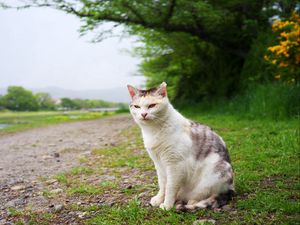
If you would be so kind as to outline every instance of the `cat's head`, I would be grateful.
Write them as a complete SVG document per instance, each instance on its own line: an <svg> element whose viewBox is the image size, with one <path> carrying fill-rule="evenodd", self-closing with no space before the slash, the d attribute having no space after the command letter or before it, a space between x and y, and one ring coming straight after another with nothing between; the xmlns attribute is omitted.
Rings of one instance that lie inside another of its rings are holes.
<svg viewBox="0 0 300 225"><path fill-rule="evenodd" d="M164 116L169 104L169 101L167 95L167 90L165 81L157 87L146 90L140 90L130 85L127 86L130 95L132 99L130 106L130 111L135 121L139 124L147 124L155 122L159 122L163 116Z"/></svg>

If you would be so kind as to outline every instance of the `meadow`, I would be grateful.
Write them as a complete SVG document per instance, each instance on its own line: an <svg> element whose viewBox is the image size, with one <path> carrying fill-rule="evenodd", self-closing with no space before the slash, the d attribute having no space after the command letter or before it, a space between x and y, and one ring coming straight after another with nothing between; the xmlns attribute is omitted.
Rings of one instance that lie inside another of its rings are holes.
<svg viewBox="0 0 300 225"><path fill-rule="evenodd" d="M20 112L6 111L2 111L0 114L0 135L3 134L26 130L27 129L41 127L49 125L69 122L86 120L95 119L114 114L113 112L99 112L77 111L50 111L28 112Z"/></svg>
<svg viewBox="0 0 300 225"><path fill-rule="evenodd" d="M63 192L54 194L50 191L55 187L47 183L43 194L52 201L58 199L65 203L64 210L57 212L36 213L29 208L21 211L11 208L11 215L17 224L51 224L55 223L104 224L190 224L199 219L212 219L218 224L299 224L300 199L299 192L300 185L299 172L299 120L295 118L276 120L259 118L255 119L244 118L230 114L226 115L219 113L209 113L186 109L181 113L194 120L209 125L224 138L229 149L235 174L236 194L228 205L219 210L202 209L191 213L179 213L174 210L166 211L150 207L148 202L157 190L157 182L154 168L144 148L139 130L136 126L131 129L122 132L123 141L115 146L110 146L103 149L95 149L90 158L80 158L80 165L67 172L58 174L54 176ZM70 218L66 215L75 215ZM210 224L209 222L198 224Z"/></svg>

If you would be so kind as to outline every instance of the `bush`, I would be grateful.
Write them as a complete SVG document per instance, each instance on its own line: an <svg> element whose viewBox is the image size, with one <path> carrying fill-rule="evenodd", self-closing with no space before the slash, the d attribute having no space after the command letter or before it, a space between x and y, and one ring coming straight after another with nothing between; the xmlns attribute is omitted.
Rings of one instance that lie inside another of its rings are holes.
<svg viewBox="0 0 300 225"><path fill-rule="evenodd" d="M195 112L195 107L197 111L209 111L214 113L229 114L239 115L242 117L247 117L252 119L257 118L266 118L278 120L278 119L295 118L300 116L300 86L292 86L280 83L270 83L262 85L262 84L253 86L247 90L242 94L229 99L220 99L213 101L204 101L200 103L192 103L183 105L179 105L179 108L187 108L184 110L187 114Z"/></svg>

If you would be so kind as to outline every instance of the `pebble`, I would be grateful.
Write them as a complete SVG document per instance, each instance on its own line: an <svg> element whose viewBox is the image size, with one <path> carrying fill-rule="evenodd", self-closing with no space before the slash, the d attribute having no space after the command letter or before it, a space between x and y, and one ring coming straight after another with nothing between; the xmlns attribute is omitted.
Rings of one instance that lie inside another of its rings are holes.
<svg viewBox="0 0 300 225"><path fill-rule="evenodd" d="M10 201L5 204L5 207L9 208L10 207L14 207L18 206L23 205L25 204L25 200L23 199L14 199Z"/></svg>
<svg viewBox="0 0 300 225"><path fill-rule="evenodd" d="M226 205L222 207L222 210L226 211L230 211L232 208L231 209L230 205Z"/></svg>
<svg viewBox="0 0 300 225"><path fill-rule="evenodd" d="M54 189L50 191L50 193L55 194L63 192L63 190L59 188L55 189Z"/></svg>
<svg viewBox="0 0 300 225"><path fill-rule="evenodd" d="M103 175L99 177L101 178L100 179L104 181L107 181L114 180L117 178L115 176Z"/></svg>
<svg viewBox="0 0 300 225"><path fill-rule="evenodd" d="M50 159L53 158L49 155L43 155L42 158L44 160Z"/></svg>
<svg viewBox="0 0 300 225"><path fill-rule="evenodd" d="M58 181L55 179L49 179L51 180L47 180L46 183L47 184L49 185L52 184L56 183Z"/></svg>
<svg viewBox="0 0 300 225"><path fill-rule="evenodd" d="M16 185L10 188L12 189L10 190L17 191L25 189L25 185Z"/></svg>
<svg viewBox="0 0 300 225"><path fill-rule="evenodd" d="M63 210L64 206L60 204L59 205L55 205L54 207L54 211L57 212L59 212Z"/></svg>
<svg viewBox="0 0 300 225"><path fill-rule="evenodd" d="M112 146L116 146L117 145L116 142L111 142L110 145Z"/></svg>
<svg viewBox="0 0 300 225"><path fill-rule="evenodd" d="M215 220L211 219L200 219L202 220L197 220L193 222L193 225L202 225L206 223L216 224L215 223L217 222Z"/></svg>
<svg viewBox="0 0 300 225"><path fill-rule="evenodd" d="M78 211L77 216L82 219L83 218L87 215L87 212L79 212Z"/></svg>

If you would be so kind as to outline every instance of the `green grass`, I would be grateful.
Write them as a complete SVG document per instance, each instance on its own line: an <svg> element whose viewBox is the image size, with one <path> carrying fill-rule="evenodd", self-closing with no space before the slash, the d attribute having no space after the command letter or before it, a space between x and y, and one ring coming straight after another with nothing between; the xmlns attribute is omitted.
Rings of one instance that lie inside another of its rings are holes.
<svg viewBox="0 0 300 225"><path fill-rule="evenodd" d="M33 128L45 126L53 124L63 123L75 121L87 120L100 118L108 115L112 115L115 113L111 112L107 113L108 112L95 112L77 111L57 112L59 111L36 112L12 112L9 111L5 112L0 112L0 124L7 124L8 126L0 130L0 134L11 133L28 129Z"/></svg>
<svg viewBox="0 0 300 225"><path fill-rule="evenodd" d="M192 116L197 112L205 112L206 114L231 115L243 119L247 118L250 119L268 119L279 120L300 118L300 85L289 85L275 82L277 83L271 83L256 85L243 91L230 99L223 98L219 99L210 99L206 100L204 99L199 102L195 102L189 104L177 105L186 112L190 111Z"/></svg>
<svg viewBox="0 0 300 225"><path fill-rule="evenodd" d="M74 211L88 212L85 218L80 219L80 223L89 224L179 224L191 224L198 219L214 219L219 224L299 224L300 201L299 156L299 121L295 119L277 121L266 119L244 119L239 116L194 112L186 109L183 113L190 118L210 126L224 138L229 149L235 174L236 195L230 203L230 211L199 210L193 213L177 213L173 210L165 211L147 206L148 202L157 190L157 181L153 165L144 148L138 127L123 132L124 141L117 146L95 150L89 160L83 161L81 165L66 173L55 176L66 193L57 196L61 199L86 201L90 203L82 207L70 203L63 212L57 213L44 217L31 212L33 224L41 224L45 222L59 222L63 225L66 221L59 220L61 214L67 214ZM26 221L25 217L18 212L15 217L17 221ZM100 180L103 175L109 175L116 178L108 181ZM104 202L97 205L100 197ZM109 204L113 200L113 205Z"/></svg>

